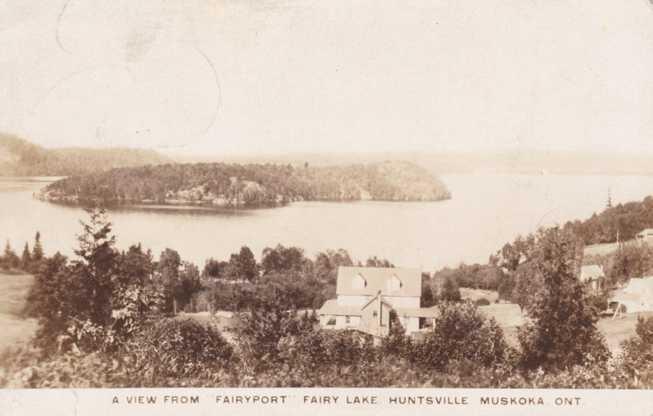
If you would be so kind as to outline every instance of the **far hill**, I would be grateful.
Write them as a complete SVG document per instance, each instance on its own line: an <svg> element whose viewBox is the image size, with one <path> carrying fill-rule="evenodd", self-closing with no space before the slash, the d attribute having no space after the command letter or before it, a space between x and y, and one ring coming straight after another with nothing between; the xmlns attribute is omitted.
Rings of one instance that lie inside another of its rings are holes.
<svg viewBox="0 0 653 416"><path fill-rule="evenodd" d="M242 207L249 208L281 205L295 201L355 201L364 200L387 201L436 201L449 198L450 194L445 185L436 177L423 168L409 162L384 162L375 164L320 167L262 164L243 165L218 163L172 164L115 169L102 173L74 176L53 183L42 190L40 197L47 201L84 205L99 203L111 205L185 205L211 207Z"/></svg>
<svg viewBox="0 0 653 416"><path fill-rule="evenodd" d="M15 136L0 133L0 176L61 176L78 175L109 170L113 168L167 163L171 160L152 150L125 148L108 148L104 149L74 148L47 149Z"/></svg>
<svg viewBox="0 0 653 416"><path fill-rule="evenodd" d="M578 152L550 151L534 149L524 149L515 151L461 152L442 151L438 153L425 151L421 152L387 152L341 153L303 153L215 156L208 155L196 156L184 156L174 155L175 159L190 162L210 162L218 160L233 163L253 163L302 164L307 163L313 166L326 166L336 164L361 163L375 163L387 160L403 160L412 162L425 167L437 174L479 174L477 173L539 175L544 174L577 175L653 175L652 155L648 153L636 154L612 154L597 152Z"/></svg>
<svg viewBox="0 0 653 416"><path fill-rule="evenodd" d="M583 221L576 220L565 225L573 230L576 235L582 238L583 242L587 245L594 245L598 244L607 245L609 246L604 248L609 251L618 246L617 241L623 242L635 239L637 233L648 228L653 228L653 196L647 196L641 201L633 201L608 207L600 213L592 215L592 217Z"/></svg>

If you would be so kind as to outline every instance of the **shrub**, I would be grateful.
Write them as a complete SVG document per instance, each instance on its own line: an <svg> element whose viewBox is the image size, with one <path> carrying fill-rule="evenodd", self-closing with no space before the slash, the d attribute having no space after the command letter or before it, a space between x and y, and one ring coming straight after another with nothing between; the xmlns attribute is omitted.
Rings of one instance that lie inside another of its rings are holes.
<svg viewBox="0 0 653 416"><path fill-rule="evenodd" d="M160 378L175 377L200 377L213 370L229 367L234 364L236 358L232 347L216 329L191 319L176 319L166 318L156 323L144 331L127 345L126 351L135 362L135 366L147 375L147 379L158 386Z"/></svg>
<svg viewBox="0 0 653 416"><path fill-rule="evenodd" d="M68 353L49 355L44 356L42 350L31 348L21 348L10 350L5 350L0 357L1 366L0 371L0 386L7 388L82 388L121 387L128 386L137 374L130 374L129 368L123 365L120 361L102 353L78 354Z"/></svg>
<svg viewBox="0 0 653 416"><path fill-rule="evenodd" d="M503 332L493 318L489 320L479 312L476 306L470 302L459 304L446 303L439 306L440 315L436 318L433 332L428 334L422 342L415 345L414 350L414 360L427 368L443 370L452 362L469 360L486 367L495 365L504 361L507 355L508 347L503 336Z"/></svg>
<svg viewBox="0 0 653 416"><path fill-rule="evenodd" d="M636 328L636 333L640 340L645 344L650 346L653 345L653 317L645 318L639 317L638 322Z"/></svg>
<svg viewBox="0 0 653 416"><path fill-rule="evenodd" d="M653 384L653 317L645 319L639 317L636 329L636 336L626 341L622 345L622 354L620 358L623 369L629 376L636 379L637 388L640 382L649 384Z"/></svg>
<svg viewBox="0 0 653 416"><path fill-rule="evenodd" d="M372 336L354 331L336 331L315 329L310 329L297 334L285 337L280 342L280 352L276 369L270 368L256 374L256 379L272 377L274 386L310 387L323 386L347 386L358 385L361 374L379 369L377 349L373 345Z"/></svg>
<svg viewBox="0 0 653 416"><path fill-rule="evenodd" d="M240 351L243 356L243 361L248 370L257 372L269 367L274 367L279 361L281 350L282 339L311 331L316 324L318 318L306 314L300 318L295 310L288 310L286 305L293 305L288 298L289 294L274 286L268 291L260 293L251 301L253 305L248 312L239 314L240 324L237 330L237 339Z"/></svg>
<svg viewBox="0 0 653 416"><path fill-rule="evenodd" d="M477 299L474 303L478 306L486 306L490 305L490 301L488 299L484 298L479 298L481 299Z"/></svg>

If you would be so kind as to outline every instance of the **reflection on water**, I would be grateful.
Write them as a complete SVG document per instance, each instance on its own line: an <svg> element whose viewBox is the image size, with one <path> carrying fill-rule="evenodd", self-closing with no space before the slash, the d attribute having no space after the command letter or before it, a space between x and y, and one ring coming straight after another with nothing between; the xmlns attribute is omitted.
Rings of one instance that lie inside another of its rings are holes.
<svg viewBox="0 0 653 416"><path fill-rule="evenodd" d="M127 207L122 206L111 208L111 212L116 213L133 213L137 212L154 213L163 215L182 216L199 216L203 215L212 216L249 216L255 214L254 210L249 210L229 208L217 208L197 206L163 205L156 205L135 205Z"/></svg>
<svg viewBox="0 0 653 416"><path fill-rule="evenodd" d="M374 255L387 258L398 265L430 269L446 265L454 266L461 262L486 262L488 256L517 235L535 231L537 227L589 216L605 207L609 187L615 203L641 199L653 192L653 177L631 176L610 177L606 176L447 175L442 178L453 193L453 199L439 202L364 202L346 203L310 202L294 203L286 207L249 210L210 210L175 207L140 207L136 209L111 209L110 215L120 248L139 242L157 254L167 247L177 249L183 258L202 265L208 257L225 258L246 244L258 255L264 247L279 244L302 246L309 255L330 248L345 248L357 259L363 260ZM8 238L16 248L33 239L36 230L41 231L44 247L49 254L58 251L71 256L76 236L80 232L79 221L85 215L80 208L56 205L36 200L32 197L45 183L4 179L0 181L0 239Z"/></svg>

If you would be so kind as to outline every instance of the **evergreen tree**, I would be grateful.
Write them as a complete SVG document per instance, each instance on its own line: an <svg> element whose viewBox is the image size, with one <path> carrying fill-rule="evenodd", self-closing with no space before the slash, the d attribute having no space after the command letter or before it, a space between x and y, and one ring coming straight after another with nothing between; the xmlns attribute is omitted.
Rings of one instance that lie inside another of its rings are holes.
<svg viewBox="0 0 653 416"><path fill-rule="evenodd" d="M7 270L19 267L20 265L20 259L14 251L11 246L9 241L7 241L4 252L4 266Z"/></svg>
<svg viewBox="0 0 653 416"><path fill-rule="evenodd" d="M44 255L40 239L41 237L40 232L37 231L35 238L32 254L32 258L33 262L37 263L41 261L42 260Z"/></svg>
<svg viewBox="0 0 653 416"><path fill-rule="evenodd" d="M577 245L574 236L556 227L538 232L537 241L531 254L532 264L531 269L536 279L542 282L532 307L528 309L532 322L520 330L519 338L522 349L522 365L527 368L535 368L542 367L549 370L558 370L588 363L605 361L609 356L609 352L602 336L598 331L595 325L598 319L596 312L587 301L583 283L576 278L575 268L577 260Z"/></svg>
<svg viewBox="0 0 653 416"><path fill-rule="evenodd" d="M112 234L112 225L108 220L105 208L90 208L86 210L90 218L88 222L80 221L83 231L78 237L79 246L74 253L81 258L75 264L86 287L91 305L90 318L94 324L105 325L111 320L111 300L113 288L112 280L116 270L118 253L115 247L115 238Z"/></svg>
<svg viewBox="0 0 653 416"><path fill-rule="evenodd" d="M27 315L38 319L39 325L35 340L36 344L50 350L57 347L55 340L61 334L65 333L69 325L71 316L79 317L89 307L83 307L76 301L86 299L85 290L79 288L79 281L71 278L72 274L65 257L58 253L48 259L44 259L42 266L35 275L34 282L28 295L25 310Z"/></svg>
<svg viewBox="0 0 653 416"><path fill-rule="evenodd" d="M28 243L25 243L24 249L22 253L21 260L21 268L25 271L29 271L31 268L32 261Z"/></svg>

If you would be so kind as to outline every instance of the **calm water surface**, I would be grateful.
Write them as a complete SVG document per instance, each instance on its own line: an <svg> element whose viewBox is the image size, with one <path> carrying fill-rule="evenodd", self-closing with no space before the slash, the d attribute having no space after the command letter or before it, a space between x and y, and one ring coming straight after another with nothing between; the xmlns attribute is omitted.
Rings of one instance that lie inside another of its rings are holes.
<svg viewBox="0 0 653 416"><path fill-rule="evenodd" d="M357 259L363 260L372 255L387 258L398 265L428 269L445 266L454 266L461 262L486 262L488 256L517 235L534 231L539 227L586 217L604 208L610 187L614 203L640 200L653 193L653 177L637 176L567 176L485 175L447 175L442 177L454 196L450 201L422 203L365 202L349 203L304 202L281 208L217 213L144 210L113 210L110 215L120 248L139 242L157 254L167 247L176 249L184 259L202 265L208 257L225 259L243 245L247 245L259 256L263 248L278 244L302 246L309 255L331 248L345 248ZM32 194L46 184L43 180L9 179L0 179L0 242L8 238L17 251L40 230L45 251L50 254L57 250L70 256L80 229L79 220L85 218L85 213L79 208L59 206L34 199Z"/></svg>

